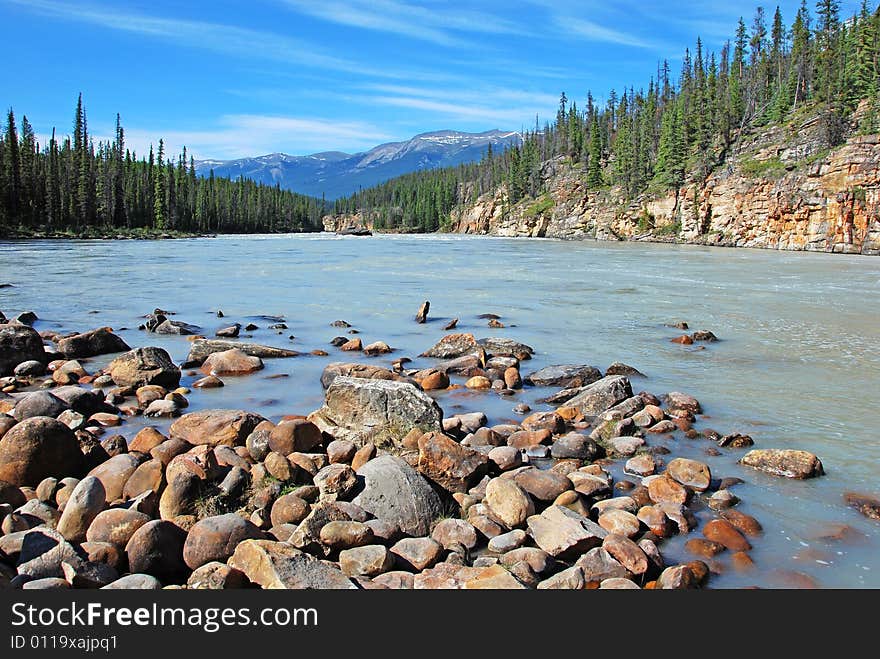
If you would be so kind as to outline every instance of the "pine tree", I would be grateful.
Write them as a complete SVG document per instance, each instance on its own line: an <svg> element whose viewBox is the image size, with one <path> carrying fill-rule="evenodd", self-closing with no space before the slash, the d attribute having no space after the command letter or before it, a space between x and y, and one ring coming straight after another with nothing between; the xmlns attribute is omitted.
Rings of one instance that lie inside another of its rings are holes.
<svg viewBox="0 0 880 659"><path fill-rule="evenodd" d="M166 197L167 191L166 175L164 161L164 141L160 138L157 156L153 199L153 228L160 230L166 229L167 215Z"/></svg>
<svg viewBox="0 0 880 659"><path fill-rule="evenodd" d="M593 113L591 120L590 127L587 170L587 177L586 182L588 187L592 189L600 188L603 184L603 179L601 162L602 154L602 142L598 122L597 113Z"/></svg>

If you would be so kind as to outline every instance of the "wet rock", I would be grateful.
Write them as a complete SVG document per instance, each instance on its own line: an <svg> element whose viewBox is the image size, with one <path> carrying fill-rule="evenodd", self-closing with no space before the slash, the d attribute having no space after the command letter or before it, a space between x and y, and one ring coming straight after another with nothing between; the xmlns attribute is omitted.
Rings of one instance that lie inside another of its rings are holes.
<svg viewBox="0 0 880 659"><path fill-rule="evenodd" d="M380 447L388 446L397 447L411 430L417 428L423 432L440 431L443 413L435 401L411 384L378 380L366 380L339 376L326 391L324 406L309 417L320 429L336 439L345 439L360 445L370 442Z"/></svg>
<svg viewBox="0 0 880 659"><path fill-rule="evenodd" d="M709 540L720 544L733 551L747 551L751 549L751 545L735 527L729 521L722 519L716 519L707 523L703 529L703 535Z"/></svg>
<svg viewBox="0 0 880 659"><path fill-rule="evenodd" d="M720 513L722 518L728 522L738 530L748 536L755 537L760 536L763 531L761 524L752 516L736 510L725 510Z"/></svg>
<svg viewBox="0 0 880 659"><path fill-rule="evenodd" d="M404 538L393 545L390 550L395 557L398 564L404 569L420 572L430 568L438 562L443 554L443 546L431 538Z"/></svg>
<svg viewBox="0 0 880 659"><path fill-rule="evenodd" d="M382 455L368 462L357 471L358 475L364 478L364 490L352 501L379 519L392 523L405 533L416 536L424 536L430 532L432 522L441 515L443 509L441 500L425 479L413 468L402 459L389 455Z"/></svg>
<svg viewBox="0 0 880 659"><path fill-rule="evenodd" d="M206 358L201 367L201 371L207 375L221 376L226 375L245 375L264 369L264 363L259 357L250 356L238 349L231 349L226 351L212 353Z"/></svg>
<svg viewBox="0 0 880 659"><path fill-rule="evenodd" d="M611 484L610 479L606 476L578 471L572 471L567 476L577 492L594 500L604 498L611 495Z"/></svg>
<svg viewBox="0 0 880 659"><path fill-rule="evenodd" d="M514 357L522 361L529 360L534 353L534 349L527 345L510 339L497 337L491 337L478 340L478 345L487 352L496 357L503 356Z"/></svg>
<svg viewBox="0 0 880 659"><path fill-rule="evenodd" d="M527 521L529 532L538 546L552 556L563 558L580 555L601 544L607 533L604 529L594 522L566 508L559 506L550 506L542 514L529 517Z"/></svg>
<svg viewBox="0 0 880 659"><path fill-rule="evenodd" d="M219 329L215 332L215 336L225 338L237 338L239 335L242 326L238 323L234 323L236 324Z"/></svg>
<svg viewBox="0 0 880 659"><path fill-rule="evenodd" d="M617 375L631 377L633 376L644 377L646 376L636 368L620 362L613 362L607 369L605 375L610 376Z"/></svg>
<svg viewBox="0 0 880 659"><path fill-rule="evenodd" d="M667 589L680 590L696 588L698 583L691 568L686 565L677 565L665 569L661 574L657 580L656 589Z"/></svg>
<svg viewBox="0 0 880 659"><path fill-rule="evenodd" d="M692 345L694 342L690 335L682 335L672 339L669 342L682 345Z"/></svg>
<svg viewBox="0 0 880 659"><path fill-rule="evenodd" d="M751 467L772 475L795 479L805 479L824 475L824 470L821 462L814 454L800 450L763 449L749 451L740 461L741 464Z"/></svg>
<svg viewBox="0 0 880 659"><path fill-rule="evenodd" d="M710 486L712 478L709 466L704 463L684 458L676 458L669 462L667 466L666 473L673 479L682 485L693 490L700 492L706 491Z"/></svg>
<svg viewBox="0 0 880 659"><path fill-rule="evenodd" d="M477 351L479 347L476 340L472 334L452 334L443 337L437 344L419 356L441 359L448 359L460 357Z"/></svg>
<svg viewBox="0 0 880 659"><path fill-rule="evenodd" d="M388 572L395 566L395 556L384 545L368 545L340 551L339 562L342 572L350 577L359 576L375 577Z"/></svg>
<svg viewBox="0 0 880 659"><path fill-rule="evenodd" d="M535 386L549 387L554 386L568 388L584 387L599 381L603 377L600 371L593 366L585 365L557 365L544 368L530 374L525 379L526 383Z"/></svg>
<svg viewBox="0 0 880 659"><path fill-rule="evenodd" d="M714 510L723 510L731 507L735 505L739 502L739 498L728 490L724 489L714 493L706 501L707 505Z"/></svg>
<svg viewBox="0 0 880 659"><path fill-rule="evenodd" d="M185 363L200 366L211 354L236 349L249 356L263 359L286 358L298 357L300 353L296 351L268 346L231 340L217 340L199 339L192 343Z"/></svg>
<svg viewBox="0 0 880 659"><path fill-rule="evenodd" d="M246 540L237 546L234 553L227 563L231 567L244 573L249 580L267 589L355 589L356 585L337 568L297 549L285 543L262 540Z"/></svg>
<svg viewBox="0 0 880 659"><path fill-rule="evenodd" d="M725 435L717 440L717 444L721 447L728 448L748 448L754 445L754 441L750 436L736 433Z"/></svg>
<svg viewBox="0 0 880 659"><path fill-rule="evenodd" d="M225 446L239 446L244 445L246 439L256 427L264 419L258 415L239 410L215 410L201 411L184 415L172 424L169 431L172 438L180 439L192 445Z"/></svg>
<svg viewBox="0 0 880 659"><path fill-rule="evenodd" d="M430 307L430 301L425 301L420 307L415 317L415 321L420 324L424 324L426 323Z"/></svg>
<svg viewBox="0 0 880 659"><path fill-rule="evenodd" d="M157 578L163 583L182 583L189 571L183 559L183 550L187 535L185 531L170 521L160 520L153 520L140 527L131 537L125 548L131 573L148 574Z"/></svg>
<svg viewBox="0 0 880 659"><path fill-rule="evenodd" d="M179 384L181 374L179 369L172 361L165 349L154 347L144 347L127 352L113 360L108 367L107 371L117 386L124 387L137 387L153 384L170 389L176 388Z"/></svg>
<svg viewBox="0 0 880 659"><path fill-rule="evenodd" d="M656 503L685 504L689 498L689 493L687 489L675 480L664 475L656 477L653 477L648 485L648 490L651 500Z"/></svg>
<svg viewBox="0 0 880 659"><path fill-rule="evenodd" d="M880 500L860 493L848 492L844 494L844 501L847 506L854 509L866 517L876 520L880 520Z"/></svg>
<svg viewBox="0 0 880 659"><path fill-rule="evenodd" d="M726 550L726 547L720 543L702 538L691 538L685 544L685 549L692 554L705 558L712 558Z"/></svg>
<svg viewBox="0 0 880 659"><path fill-rule="evenodd" d="M654 457L649 454L640 454L628 460L625 465L625 473L641 476L648 476L654 474L656 469L656 463Z"/></svg>
<svg viewBox="0 0 880 659"><path fill-rule="evenodd" d="M694 414L699 414L703 412L700 404L693 396L679 392L669 392L665 397L666 407L671 411L685 411Z"/></svg>
<svg viewBox="0 0 880 659"><path fill-rule="evenodd" d="M356 352L362 350L362 342L360 338L354 338L339 346L341 351L350 352Z"/></svg>
<svg viewBox="0 0 880 659"><path fill-rule="evenodd" d="M81 358L128 351L132 349L120 337L114 334L110 328L104 327L61 339L57 345L57 351L69 358Z"/></svg>
<svg viewBox="0 0 880 659"><path fill-rule="evenodd" d="M418 469L422 474L449 492L467 492L488 470L488 459L480 453L461 445L438 432L424 433L418 441L419 454Z"/></svg>
<svg viewBox="0 0 880 659"><path fill-rule="evenodd" d="M24 325L2 324L0 328L0 376L12 375L15 366L28 361L37 361L43 363L47 360L42 338L34 329Z"/></svg>
<svg viewBox="0 0 880 659"><path fill-rule="evenodd" d="M190 569L194 570L212 561L226 561L233 553L237 545L241 542L248 539L259 539L263 537L263 533L251 522L234 513L211 517L200 520L189 530L183 549L183 560Z"/></svg>
<svg viewBox="0 0 880 659"><path fill-rule="evenodd" d="M643 550L634 542L625 536L613 533L608 535L603 539L602 547L629 572L636 575L641 575L646 573L649 567L649 559Z"/></svg>
<svg viewBox="0 0 880 659"><path fill-rule="evenodd" d="M662 508L658 506L647 505L640 508L637 513L638 520L646 526L653 534L659 538L664 538L672 535L675 530L672 523Z"/></svg>
<svg viewBox="0 0 880 659"><path fill-rule="evenodd" d="M106 500L106 493L101 481L94 477L86 477L77 484L65 506L57 527L58 532L67 540L71 542L80 543L86 539L86 533L90 525L98 514L104 509Z"/></svg>
<svg viewBox="0 0 880 659"><path fill-rule="evenodd" d="M13 370L13 374L18 377L38 377L44 375L47 371L46 366L43 362L35 360L27 360L17 365Z"/></svg>
<svg viewBox="0 0 880 659"><path fill-rule="evenodd" d="M13 427L0 440L0 480L18 486L35 486L46 477L81 476L84 466L84 459L75 435L67 426L53 418L38 416L24 420Z"/></svg>
<svg viewBox="0 0 880 659"><path fill-rule="evenodd" d="M587 461L591 461L598 457L600 450L596 443L590 438L578 433L570 433L557 439L551 446L551 456L556 459L566 459L570 458Z"/></svg>
<svg viewBox="0 0 880 659"><path fill-rule="evenodd" d="M696 342L716 342L719 340L714 333L710 331L704 330L700 330L693 333L690 337Z"/></svg>
<svg viewBox="0 0 880 659"><path fill-rule="evenodd" d="M372 380L386 380L391 381L399 379L397 375L391 371L384 368L364 364L352 363L331 363L323 371L321 377L321 383L324 389L327 389L337 377L347 377Z"/></svg>
<svg viewBox="0 0 880 659"><path fill-rule="evenodd" d="M575 408L585 416L596 416L632 396L632 390L629 380L623 376L609 376L597 381L581 390L577 395L566 402L566 406Z"/></svg>

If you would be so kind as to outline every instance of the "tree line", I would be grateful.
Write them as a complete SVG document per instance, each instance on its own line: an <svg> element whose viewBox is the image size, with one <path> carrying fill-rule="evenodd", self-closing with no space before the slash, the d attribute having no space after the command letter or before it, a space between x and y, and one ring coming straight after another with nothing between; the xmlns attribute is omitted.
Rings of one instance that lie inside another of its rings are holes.
<svg viewBox="0 0 880 659"><path fill-rule="evenodd" d="M876 132L880 126L880 6L872 11L865 0L857 14L842 21L837 0L818 0L813 13L805 0L788 27L778 6L771 17L759 6L749 26L740 18L734 37L717 52L707 52L701 40L685 52L680 73L674 80L668 61L662 62L646 88L611 90L606 103L600 106L589 92L581 107L562 93L555 121L522 133L522 144L495 154L490 148L480 162L447 169L417 172L359 192L335 202L337 215L363 211L374 219L378 228L433 232L444 225L453 209L503 185L505 207L545 194L547 161L561 158L583 172L583 180L591 191L616 186L630 200L641 194L680 188L686 181L701 181L726 158L739 136L760 126L783 122L807 110L819 114L827 147L839 145L851 131ZM857 126L850 125L854 110L867 99L867 108Z"/></svg>
<svg viewBox="0 0 880 659"><path fill-rule="evenodd" d="M80 94L75 109L72 135L58 138L54 129L48 143L41 146L26 116L22 117L19 129L13 109L8 110L5 128L0 140L0 236L33 234L37 232L77 235L96 231L101 233L124 230L147 230L155 232L218 233L263 233L318 230L326 206L321 200L244 179L234 180L214 176L213 169L207 177L197 176L194 159L184 149L176 158L167 156L163 140L159 140L157 152L151 145L148 156L140 157L126 147L124 131L118 114L114 139L96 142L88 132L86 111Z"/></svg>

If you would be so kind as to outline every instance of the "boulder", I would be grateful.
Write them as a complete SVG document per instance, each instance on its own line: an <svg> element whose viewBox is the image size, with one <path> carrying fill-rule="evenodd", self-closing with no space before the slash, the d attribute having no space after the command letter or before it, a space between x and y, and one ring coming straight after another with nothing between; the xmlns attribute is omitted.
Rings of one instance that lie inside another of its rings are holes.
<svg viewBox="0 0 880 659"><path fill-rule="evenodd" d="M472 334L463 333L465 334L452 334L444 336L439 342L420 356L425 357L441 359L448 359L461 357L470 353L477 351L479 347L475 338Z"/></svg>
<svg viewBox="0 0 880 659"><path fill-rule="evenodd" d="M264 365L262 360L258 357L250 356L236 348L210 354L201 365L201 371L207 375L221 376L226 375L245 375L263 369Z"/></svg>
<svg viewBox="0 0 880 659"><path fill-rule="evenodd" d="M356 585L337 568L332 565L321 561L285 543L262 540L245 540L239 544L227 562L228 566L241 571L250 581L259 585L266 589L355 589Z"/></svg>
<svg viewBox="0 0 880 659"><path fill-rule="evenodd" d="M743 465L757 469L771 475L795 479L806 479L824 475L824 469L822 463L814 454L801 450L779 449L759 449L748 452L739 462Z"/></svg>
<svg viewBox="0 0 880 659"><path fill-rule="evenodd" d="M298 526L288 540L289 543L299 549L313 553L327 553L320 540L320 533L323 526L334 521L350 521L350 517L342 508L332 501L322 501L312 507L308 515Z"/></svg>
<svg viewBox="0 0 880 659"><path fill-rule="evenodd" d="M529 517L527 521L529 532L539 547L552 556L564 559L570 557L578 556L602 544L604 538L608 535L607 531L591 520L567 508L553 505L547 508L543 513Z"/></svg>
<svg viewBox="0 0 880 659"><path fill-rule="evenodd" d="M151 331L158 334L169 335L188 336L197 334L201 331L200 327L181 321L167 319L157 324Z"/></svg>
<svg viewBox="0 0 880 659"><path fill-rule="evenodd" d="M511 570L499 565L494 565L482 569L477 575L465 582L464 587L466 589L507 590L522 590L528 588L514 576Z"/></svg>
<svg viewBox="0 0 880 659"><path fill-rule="evenodd" d="M527 493L513 480L502 478L495 478L490 481L486 487L485 503L493 516L501 522L509 529L515 529L524 525L526 521L535 511L533 502Z"/></svg>
<svg viewBox="0 0 880 659"><path fill-rule="evenodd" d="M183 549L183 560L190 569L194 570L212 561L226 561L233 553L237 545L241 542L248 539L260 539L265 536L252 522L234 513L200 519L189 531Z"/></svg>
<svg viewBox="0 0 880 659"><path fill-rule="evenodd" d="M415 536L425 536L430 532L432 522L443 514L443 506L439 496L424 478L404 460L390 455L382 455L364 464L356 473L364 479L364 488L356 497L353 502L377 518L396 525L404 533Z"/></svg>
<svg viewBox="0 0 880 659"><path fill-rule="evenodd" d="M187 588L191 590L219 590L245 588L249 583L245 575L240 571L220 562L214 561L206 564L193 571L187 581Z"/></svg>
<svg viewBox="0 0 880 659"><path fill-rule="evenodd" d="M13 417L19 421L34 417L49 417L56 418L71 407L66 402L59 398L49 391L37 391L29 393L18 399L11 413Z"/></svg>
<svg viewBox="0 0 880 659"><path fill-rule="evenodd" d="M346 377L337 377L326 392L324 406L308 417L319 429L337 439L346 439L360 446L369 442L381 447L400 447L407 434L416 428L424 432L441 431L443 413L435 401L412 384L379 380L368 380Z"/></svg>
<svg viewBox="0 0 880 659"><path fill-rule="evenodd" d="M603 378L602 373L595 367L587 365L556 365L543 368L526 376L524 381L529 385L546 387L555 386L566 388L585 387Z"/></svg>
<svg viewBox="0 0 880 659"><path fill-rule="evenodd" d="M296 357L301 354L296 351L257 344L240 342L235 340L218 340L198 339L192 343L186 362L195 366L201 365L211 354L236 349L252 357L257 357L262 359L271 358L287 358Z"/></svg>
<svg viewBox="0 0 880 659"><path fill-rule="evenodd" d="M20 364L31 360L45 363L47 359L42 339L37 331L25 325L2 324L0 328L0 377L13 374L15 367Z"/></svg>
<svg viewBox="0 0 880 659"><path fill-rule="evenodd" d="M90 524L86 533L87 542L98 543L110 543L120 548L124 548L135 532L150 520L149 516L139 511L122 508L112 508L99 513Z"/></svg>
<svg viewBox="0 0 880 659"><path fill-rule="evenodd" d="M70 476L77 477L81 476L84 469L84 458L75 435L66 425L53 418L37 416L25 420L12 427L0 440L0 480L19 486L35 486L46 477L62 478Z"/></svg>
<svg viewBox="0 0 880 659"><path fill-rule="evenodd" d="M136 530L124 548L128 558L130 572L148 574L157 578L164 584L184 582L189 570L183 558L183 550L187 535L186 531L168 520L152 520Z"/></svg>
<svg viewBox="0 0 880 659"><path fill-rule="evenodd" d="M318 487L322 498L334 497L340 500L344 500L348 499L357 486L357 478L354 472L350 466L343 464L331 464L318 471L313 478L314 485Z"/></svg>
<svg viewBox="0 0 880 659"><path fill-rule="evenodd" d="M258 415L240 410L229 410L211 409L184 415L172 424L169 432L171 437L185 441L192 445L227 446L243 446L247 438L264 419Z"/></svg>
<svg viewBox="0 0 880 659"><path fill-rule="evenodd" d="M387 572L393 568L395 561L394 555L383 545L368 545L340 551L339 562L342 572L350 577L359 576L374 577Z"/></svg>
<svg viewBox="0 0 880 659"><path fill-rule="evenodd" d="M546 471L532 468L519 471L514 477L515 482L524 490L537 500L544 502L551 502L564 492L573 488L572 481L567 477L552 471Z"/></svg>
<svg viewBox="0 0 880 659"><path fill-rule="evenodd" d="M397 375L388 369L365 364L336 362L338 363L332 363L325 367L321 376L321 384L324 389L328 389L333 382L338 377L347 377L372 380L386 380L391 381L399 379Z"/></svg>
<svg viewBox="0 0 880 659"><path fill-rule="evenodd" d="M583 389L577 395L566 402L566 406L574 408L586 416L597 416L617 404L633 396L629 380L623 376L608 376L591 384Z"/></svg>
<svg viewBox="0 0 880 659"><path fill-rule="evenodd" d="M117 589L124 590L162 590L162 583L153 576L145 574L128 574L107 585L100 589L111 590Z"/></svg>
<svg viewBox="0 0 880 659"><path fill-rule="evenodd" d="M676 458L669 462L666 471L667 475L682 485L688 488L699 492L703 492L709 489L712 477L709 466L704 463L694 460L683 458Z"/></svg>
<svg viewBox="0 0 880 659"><path fill-rule="evenodd" d="M703 412L700 404L695 397L679 392L669 392L665 397L666 407L671 411L685 411L694 414L699 414Z"/></svg>
<svg viewBox="0 0 880 659"><path fill-rule="evenodd" d="M534 353L534 349L528 345L509 339L497 337L491 337L478 340L478 345L483 348L486 352L496 357L501 356L507 356L514 357L520 360L526 360L530 359Z"/></svg>
<svg viewBox="0 0 880 659"><path fill-rule="evenodd" d="M66 539L71 542L82 543L86 538L87 530L99 513L103 511L106 504L106 493L102 482L94 476L88 476L77 484L65 505L57 527L58 532Z"/></svg>
<svg viewBox="0 0 880 659"><path fill-rule="evenodd" d="M304 520L308 515L311 509L311 505L300 497L295 492L282 495L273 502L270 514L270 519L273 526L280 526L284 524L298 524Z"/></svg>
<svg viewBox="0 0 880 659"><path fill-rule="evenodd" d="M57 351L69 358L81 358L130 351L130 347L108 327L104 327L61 339L57 344Z"/></svg>
<svg viewBox="0 0 880 659"><path fill-rule="evenodd" d="M108 503L121 499L126 483L141 463L145 461L143 454L134 454L125 453L115 455L90 471L88 475L98 479L104 487Z"/></svg>
<svg viewBox="0 0 880 659"><path fill-rule="evenodd" d="M440 560L444 551L442 545L432 538L416 537L418 538L404 538L393 545L390 550L402 568L418 572L431 568Z"/></svg>
<svg viewBox="0 0 880 659"><path fill-rule="evenodd" d="M488 460L486 456L472 449L461 445L439 432L430 432L424 434L418 441L419 454L418 469L422 474L449 492L466 492L483 477L488 470Z"/></svg>
<svg viewBox="0 0 880 659"><path fill-rule="evenodd" d="M310 452L321 444L323 440L321 432L315 424L305 419L295 419L282 422L269 431L268 448L283 455L288 455L295 452Z"/></svg>
<svg viewBox="0 0 880 659"><path fill-rule="evenodd" d="M44 526L40 526L23 533L22 537L17 566L17 573L34 579L53 577L63 577L63 563L69 561L75 565L85 562L85 558L83 552L67 541L58 531Z"/></svg>
<svg viewBox="0 0 880 659"><path fill-rule="evenodd" d="M455 546L461 545L469 550L473 549L477 546L478 538L476 529L469 523L465 520L454 518L448 518L442 520L436 524L431 534L432 538L441 544L444 548L449 549Z"/></svg>
<svg viewBox="0 0 880 659"><path fill-rule="evenodd" d="M137 387L153 384L170 389L176 388L179 384L181 374L179 369L172 361L169 355L164 349L156 347L145 347L130 351L118 357L111 362L107 370L116 385L122 387Z"/></svg>

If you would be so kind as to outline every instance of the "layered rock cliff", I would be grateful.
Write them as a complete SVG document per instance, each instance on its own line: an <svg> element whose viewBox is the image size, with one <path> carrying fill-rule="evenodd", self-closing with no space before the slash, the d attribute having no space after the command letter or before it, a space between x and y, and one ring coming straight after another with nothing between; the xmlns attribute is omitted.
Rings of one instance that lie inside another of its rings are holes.
<svg viewBox="0 0 880 659"><path fill-rule="evenodd" d="M586 188L582 171L559 160L545 163L544 174L548 192L543 198L525 200L507 209L504 188L479 198L474 204L453 211L450 229L459 233L575 239L673 241L710 245L880 255L880 135L853 136L835 150L823 148L818 119L812 118L797 126L775 127L741 141L721 165L703 181L693 181L678 190L625 201L616 190L592 192Z"/></svg>

